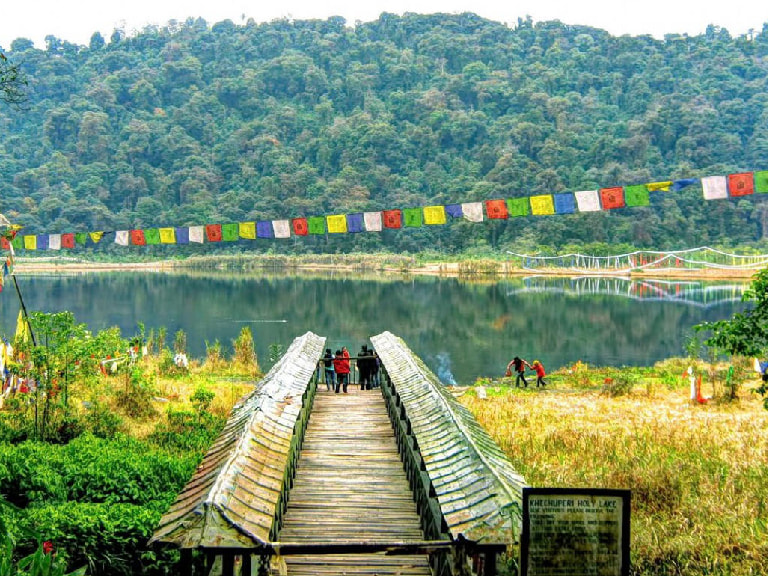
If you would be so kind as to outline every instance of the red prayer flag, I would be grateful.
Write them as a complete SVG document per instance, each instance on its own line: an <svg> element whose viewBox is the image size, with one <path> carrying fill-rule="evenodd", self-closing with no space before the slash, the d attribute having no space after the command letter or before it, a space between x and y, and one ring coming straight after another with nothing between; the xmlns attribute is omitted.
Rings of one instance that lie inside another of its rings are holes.
<svg viewBox="0 0 768 576"><path fill-rule="evenodd" d="M485 203L487 215L489 219L508 219L508 210L506 201L502 199L497 200L487 200Z"/></svg>
<svg viewBox="0 0 768 576"><path fill-rule="evenodd" d="M385 228L390 228L394 229L401 228L402 225L401 210L398 209L394 210L386 210L382 211L383 224Z"/></svg>
<svg viewBox="0 0 768 576"><path fill-rule="evenodd" d="M616 209L625 207L624 195L622 187L614 187L610 188L604 188L600 189L600 193L602 206L603 209Z"/></svg>
<svg viewBox="0 0 768 576"><path fill-rule="evenodd" d="M10 244L7 238L3 237L0 237L0 248L4 250L9 250L10 248Z"/></svg>
<svg viewBox="0 0 768 576"><path fill-rule="evenodd" d="M754 176L752 172L748 173L744 173L730 174L728 177L728 188L731 196L742 196L754 194Z"/></svg>
<svg viewBox="0 0 768 576"><path fill-rule="evenodd" d="M304 236L308 235L308 223L306 218L296 218L292 220L292 225L293 231L295 235Z"/></svg>
<svg viewBox="0 0 768 576"><path fill-rule="evenodd" d="M133 245L142 246L146 245L146 241L145 236L143 230L131 230L130 233L131 244ZM63 236L62 238L62 246L64 245Z"/></svg>
<svg viewBox="0 0 768 576"><path fill-rule="evenodd" d="M71 249L75 247L75 233L67 233L61 235L61 248L67 248Z"/></svg>
<svg viewBox="0 0 768 576"><path fill-rule="evenodd" d="M208 242L218 242L222 241L222 229L220 224L205 225L206 235Z"/></svg>

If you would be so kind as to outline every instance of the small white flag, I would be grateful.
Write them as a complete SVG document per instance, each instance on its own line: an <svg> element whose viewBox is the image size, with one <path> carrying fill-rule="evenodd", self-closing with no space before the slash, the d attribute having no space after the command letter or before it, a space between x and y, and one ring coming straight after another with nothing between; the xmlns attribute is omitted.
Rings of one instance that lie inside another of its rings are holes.
<svg viewBox="0 0 768 576"><path fill-rule="evenodd" d="M115 236L115 243L124 246L129 246L129 231L125 230L119 230L121 231L116 231Z"/></svg>
<svg viewBox="0 0 768 576"><path fill-rule="evenodd" d="M61 234L49 234L49 249L54 250L61 250Z"/></svg>
<svg viewBox="0 0 768 576"><path fill-rule="evenodd" d="M589 191L578 191L574 193L578 207L579 212L589 212L600 211L601 207L599 198L599 194L597 190L591 190Z"/></svg>
<svg viewBox="0 0 768 576"><path fill-rule="evenodd" d="M483 213L483 204L480 202L475 202L471 203L462 203L462 212L465 219L471 222L483 222L484 218Z"/></svg>
<svg viewBox="0 0 768 576"><path fill-rule="evenodd" d="M366 231L371 232L378 232L382 231L382 221L381 212L364 212L364 222Z"/></svg>
<svg viewBox="0 0 768 576"><path fill-rule="evenodd" d="M289 220L274 220L272 223L275 238L290 238L290 224Z"/></svg>
<svg viewBox="0 0 768 576"><path fill-rule="evenodd" d="M199 243L203 243L204 235L204 226L193 226L189 228L189 242Z"/></svg>
<svg viewBox="0 0 768 576"><path fill-rule="evenodd" d="M725 176L711 176L702 178L701 182L703 190L703 195L706 200L721 199L725 199L728 197L727 186L727 181Z"/></svg>

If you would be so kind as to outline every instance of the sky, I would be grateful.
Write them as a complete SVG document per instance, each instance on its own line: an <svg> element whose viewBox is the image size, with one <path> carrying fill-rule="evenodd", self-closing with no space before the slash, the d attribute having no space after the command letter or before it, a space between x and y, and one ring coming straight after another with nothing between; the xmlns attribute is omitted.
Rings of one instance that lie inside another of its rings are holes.
<svg viewBox="0 0 768 576"><path fill-rule="evenodd" d="M746 33L753 28L757 33L768 20L768 3L764 0L567 0L374 0L288 0L269 2L262 0L137 0L118 2L111 0L16 0L3 5L0 15L0 47L8 49L13 39L21 37L31 39L39 49L45 47L44 37L51 34L61 40L87 45L93 33L98 31L108 40L113 30L120 28L129 34L151 24L163 26L171 19L183 21L190 17L202 17L210 24L229 19L238 24L250 18L258 22L267 22L278 18L303 19L343 16L349 25L374 20L384 11L399 14L406 12L425 13L445 12L449 13L474 12L489 19L514 25L519 17L531 16L535 22L557 19L566 24L581 24L603 29L615 35L633 35L650 34L658 38L670 33L697 35L703 33L709 23L725 28L734 36Z"/></svg>

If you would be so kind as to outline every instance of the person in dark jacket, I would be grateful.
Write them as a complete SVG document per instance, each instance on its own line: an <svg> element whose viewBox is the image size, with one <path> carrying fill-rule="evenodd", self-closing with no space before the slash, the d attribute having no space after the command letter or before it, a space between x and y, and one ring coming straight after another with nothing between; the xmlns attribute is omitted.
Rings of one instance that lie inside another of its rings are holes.
<svg viewBox="0 0 768 576"><path fill-rule="evenodd" d="M525 387L527 387L528 383L525 378L525 371L526 367L531 368L531 365L525 360L515 356L513 360L507 365L507 371L511 373L512 367L517 374L515 383L516 387L519 387L521 379Z"/></svg>
<svg viewBox="0 0 768 576"><path fill-rule="evenodd" d="M335 372L333 362L334 357L332 353L330 348L325 349L325 354L323 358L325 381L328 392L333 388L335 390Z"/></svg>
<svg viewBox="0 0 768 576"><path fill-rule="evenodd" d="M372 359L366 345L364 343L358 355L357 363L359 375L360 389L363 390L371 390L371 361Z"/></svg>

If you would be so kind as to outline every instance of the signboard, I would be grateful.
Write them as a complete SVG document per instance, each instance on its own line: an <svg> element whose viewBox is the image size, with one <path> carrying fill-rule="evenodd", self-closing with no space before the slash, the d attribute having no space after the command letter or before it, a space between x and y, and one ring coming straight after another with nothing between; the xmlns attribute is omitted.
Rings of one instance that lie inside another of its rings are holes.
<svg viewBox="0 0 768 576"><path fill-rule="evenodd" d="M521 541L521 576L629 576L630 498L629 490L548 488L523 488L523 525Z"/></svg>

